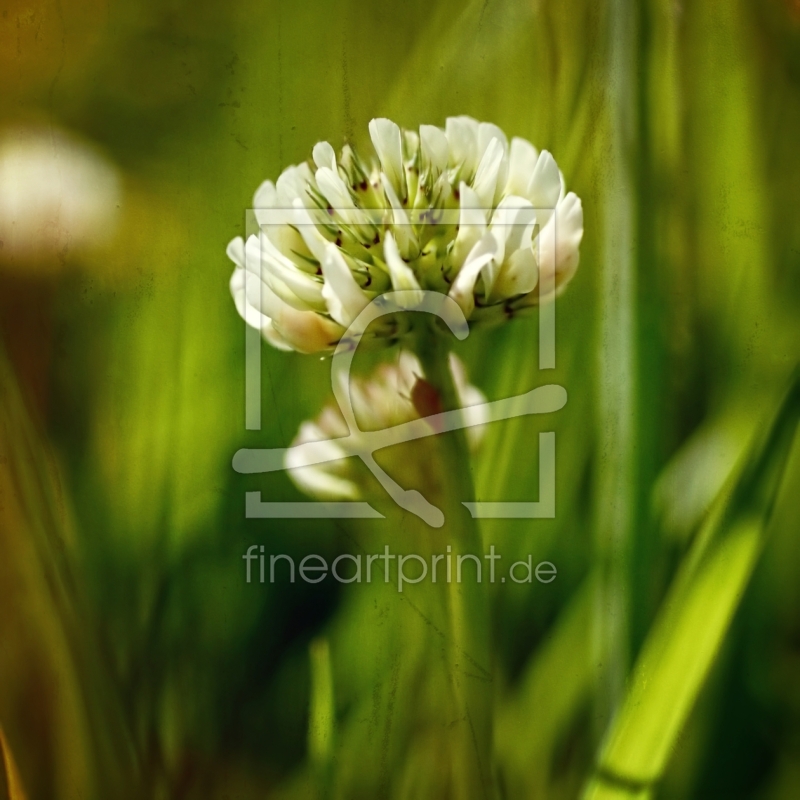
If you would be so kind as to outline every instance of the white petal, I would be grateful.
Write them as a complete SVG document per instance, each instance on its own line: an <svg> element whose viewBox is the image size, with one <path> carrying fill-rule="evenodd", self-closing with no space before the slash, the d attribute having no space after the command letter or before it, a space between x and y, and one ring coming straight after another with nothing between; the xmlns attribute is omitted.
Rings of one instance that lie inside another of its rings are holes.
<svg viewBox="0 0 800 800"><path fill-rule="evenodd" d="M392 386L396 394L403 399L408 399L419 376L424 372L417 356L408 350L401 350L397 357L396 368L392 374L393 383Z"/></svg>
<svg viewBox="0 0 800 800"><path fill-rule="evenodd" d="M420 141L419 136L416 131L403 129L402 132L403 156L404 162L406 164L413 162L420 148Z"/></svg>
<svg viewBox="0 0 800 800"><path fill-rule="evenodd" d="M266 282L260 281L252 275L247 278L247 300L256 309L270 318L275 329L287 343L300 352L309 353L330 349L338 340L343 332L342 327L314 311L295 309L279 297Z"/></svg>
<svg viewBox="0 0 800 800"><path fill-rule="evenodd" d="M312 151L312 157L314 162L318 168L328 168L336 172L336 158L334 149L327 141L317 142Z"/></svg>
<svg viewBox="0 0 800 800"><path fill-rule="evenodd" d="M354 226L356 234L368 240L373 235L371 230L369 217L363 210L357 207L346 183L338 173L326 167L318 169L315 175L318 187L331 206L347 225Z"/></svg>
<svg viewBox="0 0 800 800"><path fill-rule="evenodd" d="M478 163L481 161L493 139L497 139L500 143L502 148L502 155L498 168L496 184L496 191L492 202L495 204L501 199L507 178L509 165L508 158L508 141L504 132L496 125L486 122L479 123L478 138Z"/></svg>
<svg viewBox="0 0 800 800"><path fill-rule="evenodd" d="M253 201L253 206L257 209L262 208L266 209L275 207L277 203L277 191L274 183L269 180L265 180L259 187L254 194Z"/></svg>
<svg viewBox="0 0 800 800"><path fill-rule="evenodd" d="M295 264L278 251L267 236L262 235L260 240L262 273L267 281L269 276L274 276L290 291L292 295L285 294L280 291L271 283L272 288L288 303L299 310L312 310L323 311L325 307L322 292L322 283L317 279L306 272L299 270Z"/></svg>
<svg viewBox="0 0 800 800"><path fill-rule="evenodd" d="M539 156L538 150L528 141L518 137L514 137L511 142L509 158L509 171L504 193L508 195L525 195Z"/></svg>
<svg viewBox="0 0 800 800"><path fill-rule="evenodd" d="M492 215L491 226L495 233L505 244L506 251L510 253L520 248L525 240L525 245L530 246L531 229L536 220L536 213L531 203L526 198L513 195L509 195L502 200Z"/></svg>
<svg viewBox="0 0 800 800"><path fill-rule="evenodd" d="M506 298L529 292L535 287L539 272L531 242L536 222L536 211L527 199L511 195L502 200L493 216L491 228L497 238L503 238L505 245L502 263L496 268L496 262L488 266L482 275L488 302L497 302Z"/></svg>
<svg viewBox="0 0 800 800"><path fill-rule="evenodd" d="M298 166L291 166L284 170L277 180L276 185L279 203L288 207L292 205L292 201L299 198L304 206L309 199L308 194L308 186L313 176L307 164L304 163Z"/></svg>
<svg viewBox="0 0 800 800"><path fill-rule="evenodd" d="M434 173L440 173L447 168L449 152L447 137L442 129L436 126L428 125L420 125L420 138L422 154L425 164L431 168Z"/></svg>
<svg viewBox="0 0 800 800"><path fill-rule="evenodd" d="M481 239L471 250L463 266L456 277L449 291L449 296L457 302L468 319L474 308L474 291L477 280L481 272L495 257L498 251L498 243L491 231L487 231Z"/></svg>
<svg viewBox="0 0 800 800"><path fill-rule="evenodd" d="M281 200L275 184L268 180L262 183L253 195L253 210L257 221L262 230L277 235L278 229L287 222L287 216L285 208L287 204L286 200Z"/></svg>
<svg viewBox="0 0 800 800"><path fill-rule="evenodd" d="M308 211L304 206L300 199L293 200L293 217L292 222L296 226L306 245L314 258L321 263L325 254L325 248L329 243L321 233L316 225L313 221Z"/></svg>
<svg viewBox="0 0 800 800"><path fill-rule="evenodd" d="M331 317L345 327L349 327L353 321L370 301L370 297L359 287L341 252L335 245L328 243L322 263L322 269L325 282L322 293L326 301Z"/></svg>
<svg viewBox="0 0 800 800"><path fill-rule="evenodd" d="M258 275L249 270L244 270L243 284L246 291L246 302L259 312L273 320L281 316L286 309L294 310L273 291L267 282L263 281Z"/></svg>
<svg viewBox="0 0 800 800"><path fill-rule="evenodd" d="M487 398L477 387L469 383L465 368L462 361L451 351L449 360L459 400L467 426L465 431L471 447L477 447L485 432L485 425L489 419L489 412L487 406Z"/></svg>
<svg viewBox="0 0 800 800"><path fill-rule="evenodd" d="M258 330L262 330L263 326L270 322L270 318L263 314L254 306L248 302L245 291L247 278L245 270L238 266L234 271L230 279L229 286L236 308L238 312L248 325ZM248 279L255 281L252 277Z"/></svg>
<svg viewBox="0 0 800 800"><path fill-rule="evenodd" d="M369 128L371 138L381 164L382 171L387 175L398 196L405 197L406 189L403 161L401 132L399 126L391 120L383 118L377 118L370 121Z"/></svg>
<svg viewBox="0 0 800 800"><path fill-rule="evenodd" d="M394 238L391 232L387 232L384 242L384 255L389 271L393 289L399 291L413 291L414 295L409 295L403 303L404 307L416 306L421 302L423 296L420 291L420 286L412 269L402 259Z"/></svg>
<svg viewBox="0 0 800 800"><path fill-rule="evenodd" d="M354 209L355 205L346 185L339 174L328 167L321 167L315 174L317 185L320 191L328 201L333 208L338 211Z"/></svg>
<svg viewBox="0 0 800 800"><path fill-rule="evenodd" d="M465 183L461 182L459 189L460 212L459 217L459 228L451 256L451 262L455 268L460 268L475 244L479 241L486 231L486 215L482 208L481 198Z"/></svg>
<svg viewBox="0 0 800 800"><path fill-rule="evenodd" d="M340 501L357 500L361 495L356 485L353 481L335 475L325 469L325 464L292 469L287 467L291 479L299 489L310 496L323 501Z"/></svg>
<svg viewBox="0 0 800 800"><path fill-rule="evenodd" d="M483 276L487 302L495 302L498 293L503 297L502 288L495 287L495 283L505 269L505 262L514 255L515 251L524 248L531 252L531 241L536 218L536 214L530 202L524 198L512 195L503 199L493 215L490 227L499 243L498 256L484 269Z"/></svg>
<svg viewBox="0 0 800 800"><path fill-rule="evenodd" d="M393 229L401 254L407 258L416 257L419 250L418 242L412 228L407 214L394 191L393 187L386 175L382 173L381 178L384 190L392 208L393 220Z"/></svg>
<svg viewBox="0 0 800 800"><path fill-rule="evenodd" d="M285 302L251 269L241 266L235 270L230 282L230 286L237 309L242 317L253 327L260 329L267 340L279 349L292 349L305 353L312 353L330 349L338 340L344 331L338 324L313 311L297 310ZM244 243L239 239L229 245L229 255L245 261Z"/></svg>
<svg viewBox="0 0 800 800"><path fill-rule="evenodd" d="M544 150L540 154L528 185L526 195L536 209L553 209L558 201L561 190L561 177L556 162L548 151Z"/></svg>
<svg viewBox="0 0 800 800"><path fill-rule="evenodd" d="M245 247L243 238L240 235L231 240L226 249L226 253L230 260L234 262L238 267L243 268L245 267Z"/></svg>
<svg viewBox="0 0 800 800"><path fill-rule="evenodd" d="M299 352L308 354L331 350L344 333L344 329L334 321L312 311L297 311L286 306L284 311L277 317L273 319L273 326L275 330L290 347Z"/></svg>
<svg viewBox="0 0 800 800"><path fill-rule="evenodd" d="M492 209L498 178L498 174L504 154L503 147L499 139L494 138L488 146L480 161L473 183L473 188L485 209Z"/></svg>
<svg viewBox="0 0 800 800"><path fill-rule="evenodd" d="M275 328L272 320L268 320L266 324L261 328L261 333L263 337L270 345L279 350L284 351L293 351L294 349Z"/></svg>
<svg viewBox="0 0 800 800"><path fill-rule="evenodd" d="M571 280L579 264L579 249L583 234L583 216L581 200L571 191L558 205L554 214L540 234L538 239L540 244L539 260L540 270L555 269L555 288L558 292ZM553 253L553 239L555 239L555 253ZM555 236L550 232L555 225Z"/></svg>
<svg viewBox="0 0 800 800"><path fill-rule="evenodd" d="M505 133L496 124L485 122L480 122L478 128L478 147L477 156L480 161L493 139L497 139L505 153L508 149L508 142Z"/></svg>
<svg viewBox="0 0 800 800"><path fill-rule="evenodd" d="M319 282L306 273L302 272L288 259L278 251L264 234L259 237L252 234L244 244L241 237L237 237L228 244L227 254L237 265L255 276L255 281L264 281L270 289L285 302L299 310L324 310Z"/></svg>
<svg viewBox="0 0 800 800"><path fill-rule="evenodd" d="M294 224L293 216L294 210L281 210L283 221L279 224L261 224L261 230L282 256L294 265L296 269L313 276L318 274L316 265L312 265L307 259L312 255ZM278 213L274 210L267 212L271 215Z"/></svg>
<svg viewBox="0 0 800 800"><path fill-rule="evenodd" d="M503 263L492 288L492 301L498 302L508 298L531 292L536 287L538 280L538 266L533 251L530 247L517 250L505 259Z"/></svg>
<svg viewBox="0 0 800 800"><path fill-rule="evenodd" d="M262 314L247 301L245 294L245 270L236 268L230 280L230 288L237 311L247 324L260 331L264 339L271 345L277 349L285 351L294 350L275 329L271 319Z"/></svg>
<svg viewBox="0 0 800 800"><path fill-rule="evenodd" d="M559 204L556 211L556 235L557 243L556 258L557 280L559 288L573 277L579 262L579 249L583 234L583 213L581 201L575 194L570 192L565 197Z"/></svg>
<svg viewBox="0 0 800 800"><path fill-rule="evenodd" d="M449 162L451 167L461 167L460 177L463 181L471 178L477 165L478 153L478 139L479 125L477 121L467 116L447 117L445 131L448 142L450 155Z"/></svg>
<svg viewBox="0 0 800 800"><path fill-rule="evenodd" d="M315 423L307 421L302 424L292 445L302 444L306 445L301 452L291 448L287 451L284 463L291 479L304 493L322 500L356 500L360 495L356 485L351 481L336 473L344 471L341 460L349 455L338 442L329 440L326 434ZM333 460L309 466L304 455L328 457ZM307 449L311 444L312 450Z"/></svg>
<svg viewBox="0 0 800 800"><path fill-rule="evenodd" d="M515 240L521 235L516 226L517 216L522 210L513 206L513 198L507 198L506 203L494 211L490 228L497 244L496 251L492 261L486 264L482 272L486 300L491 302L494 285L506 256L508 238Z"/></svg>
<svg viewBox="0 0 800 800"><path fill-rule="evenodd" d="M291 447L286 453L284 462L287 469L295 469L309 466L315 462L318 456L331 460L319 465L332 466L338 459L347 457L346 451L335 439L340 437L333 435L332 431L326 430L316 422L304 421L301 425ZM299 449L293 447L300 444L305 446ZM309 447L309 445L318 445L318 447ZM344 434L348 433L345 428Z"/></svg>

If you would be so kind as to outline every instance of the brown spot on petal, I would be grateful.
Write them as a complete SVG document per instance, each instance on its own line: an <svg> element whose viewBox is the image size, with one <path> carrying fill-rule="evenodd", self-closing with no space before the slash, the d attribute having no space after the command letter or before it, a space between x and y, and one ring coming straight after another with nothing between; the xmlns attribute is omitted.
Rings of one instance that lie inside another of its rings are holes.
<svg viewBox="0 0 800 800"><path fill-rule="evenodd" d="M441 413L444 411L440 394L433 385L423 378L418 377L411 391L411 400L414 407L420 417L425 417Z"/></svg>

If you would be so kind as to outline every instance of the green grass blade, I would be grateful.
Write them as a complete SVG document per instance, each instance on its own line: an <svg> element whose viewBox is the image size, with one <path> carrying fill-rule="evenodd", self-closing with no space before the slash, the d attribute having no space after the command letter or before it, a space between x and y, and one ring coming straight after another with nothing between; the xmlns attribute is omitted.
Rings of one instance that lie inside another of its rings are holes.
<svg viewBox="0 0 800 800"><path fill-rule="evenodd" d="M763 545L765 534L800 418L800 373L796 373L776 416L762 441L751 448L736 480L721 498L698 537L668 595L637 662L625 701L611 727L600 755L598 772L584 794L584 798L594 800L608 796L633 797L659 779L723 641ZM617 795L607 795L611 784L616 786Z"/></svg>
<svg viewBox="0 0 800 800"><path fill-rule="evenodd" d="M75 791L105 793L113 786L119 799L140 796L139 765L117 687L107 668L106 657L96 634L95 617L85 595L76 564L75 531L58 464L29 409L0 340L0 522L3 568L0 573L0 593L4 600L4 612L0 621L4 666L0 681L0 705L9 709L6 692L16 691L22 672L51 677L51 698L42 698L38 712L49 725L54 745L33 748L40 767L50 768L57 799ZM4 719L5 731L20 756L21 775L33 794L25 767L34 763L12 736L24 728ZM19 673L10 667L16 658L18 666ZM22 715L29 713L24 703Z"/></svg>
<svg viewBox="0 0 800 800"><path fill-rule="evenodd" d="M329 641L325 638L318 638L311 642L309 649L310 662L311 690L309 715L308 744L309 757L317 772L321 796L326 796L330 785L330 767L333 753L335 729L335 715L334 692Z"/></svg>
<svg viewBox="0 0 800 800"><path fill-rule="evenodd" d="M637 136L635 121L638 115L635 58L638 17L635 5L627 0L612 0L608 7L608 60L606 65L609 97L608 122L609 144L603 213L603 248L598 311L599 321L596 343L597 385L597 483L595 499L595 552L601 572L596 602L595 639L595 660L599 665L596 693L595 724L601 732L622 699L629 658L630 589L628 575L635 524L635 508L638 492L638 472L636 468L637 348L637 242L635 209Z"/></svg>
<svg viewBox="0 0 800 800"><path fill-rule="evenodd" d="M596 576L590 575L577 590L526 667L518 686L499 705L495 726L495 750L508 797L547 797L554 751L560 738L573 722L583 705L589 700L594 674L591 652L591 633Z"/></svg>

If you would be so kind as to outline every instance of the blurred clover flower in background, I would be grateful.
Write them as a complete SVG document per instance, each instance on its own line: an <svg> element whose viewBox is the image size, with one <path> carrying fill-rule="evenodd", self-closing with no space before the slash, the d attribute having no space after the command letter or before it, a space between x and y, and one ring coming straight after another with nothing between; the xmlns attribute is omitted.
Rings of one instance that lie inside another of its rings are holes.
<svg viewBox="0 0 800 800"><path fill-rule="evenodd" d="M325 500L352 500L366 497L372 482L360 463L350 457L363 450L359 432L381 430L441 412L439 396L422 375L422 368L417 358L409 352L401 351L395 361L379 365L370 377L352 379L349 390L359 430L351 433L343 416L334 403L327 405L316 419L302 422L291 447L316 442L319 455L331 456L328 462L307 465L306 459L312 452L291 449L287 450L286 467L298 488L310 495ZM430 488L439 482L435 453L417 439L410 448L406 444L387 449L386 457L391 460L393 473L400 476L404 485L426 486ZM463 363L451 352L449 363L459 402L465 416L467 442L474 451L480 443L488 417L485 395L468 381Z"/></svg>
<svg viewBox="0 0 800 800"><path fill-rule="evenodd" d="M71 134L50 126L10 128L0 135L0 265L11 269L26 270L31 268L57 270L64 264L70 251L99 246L110 240L116 227L121 191L117 169L100 154Z"/></svg>
<svg viewBox="0 0 800 800"><path fill-rule="evenodd" d="M254 195L255 213L262 233L230 242L227 253L236 266L229 285L240 315L277 348L310 353L331 350L362 309L377 296L388 290L431 290L449 294L472 322L498 322L539 303L540 269L553 265L552 295L564 288L577 270L584 217L579 197L565 189L564 180L551 154L518 137L510 142L498 126L464 116L447 118L445 128L422 124L417 132L403 129L389 119L373 119L368 127L378 159L365 160L346 144L338 159L331 144L322 141L313 148L311 161L285 169L275 184L266 180ZM370 338L393 343L409 331L412 321L394 316L386 318ZM246 281L248 270L256 277Z"/></svg>

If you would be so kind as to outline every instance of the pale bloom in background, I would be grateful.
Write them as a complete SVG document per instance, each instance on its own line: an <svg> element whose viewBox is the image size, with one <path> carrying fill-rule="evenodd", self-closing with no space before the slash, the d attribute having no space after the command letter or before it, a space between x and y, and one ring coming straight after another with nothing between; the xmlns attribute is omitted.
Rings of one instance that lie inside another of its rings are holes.
<svg viewBox="0 0 800 800"><path fill-rule="evenodd" d="M423 124L418 131L403 130L388 119L373 119L368 129L378 158L364 159L346 144L338 157L328 142L317 143L308 162L287 168L275 183L264 181L252 200L262 232L245 241L239 236L228 245L228 255L236 266L230 284L238 312L276 347L309 353L330 350L362 309L374 298L386 291L423 289L444 292L455 300L471 323L501 321L539 302L540 267L554 266L551 296L564 288L577 270L583 226L582 203L574 193L566 192L563 178L552 156L520 138L509 140L499 127L464 116L447 119L445 129ZM372 339L391 343L404 336L412 323L407 314L388 317L370 333Z"/></svg>
<svg viewBox="0 0 800 800"><path fill-rule="evenodd" d="M292 480L305 493L322 500L352 500L368 496L375 484L366 470L354 455L365 442L357 433L353 439L345 440L350 432L336 404L326 406L316 419L303 422L292 444L317 443L320 453L330 454L335 460L309 466L299 466L295 451L288 449L285 466ZM404 350L393 362L380 365L370 377L350 379L350 393L357 423L362 431L382 430L445 410L439 407L435 390L424 380L423 371L416 357ZM439 479L436 448L427 448L427 439L417 440L385 449L384 458L391 467L391 474L404 488L424 486L429 493L434 495ZM466 431L469 445L474 449L480 442L487 419L486 398L479 389L469 383L462 363L454 354L450 354L450 367L467 426Z"/></svg>
<svg viewBox="0 0 800 800"><path fill-rule="evenodd" d="M114 166L96 151L73 135L52 127L19 127L0 132L0 265L6 268L28 270L32 268L54 269L65 263L72 252L103 244L111 237L116 226L121 193L119 176Z"/></svg>

